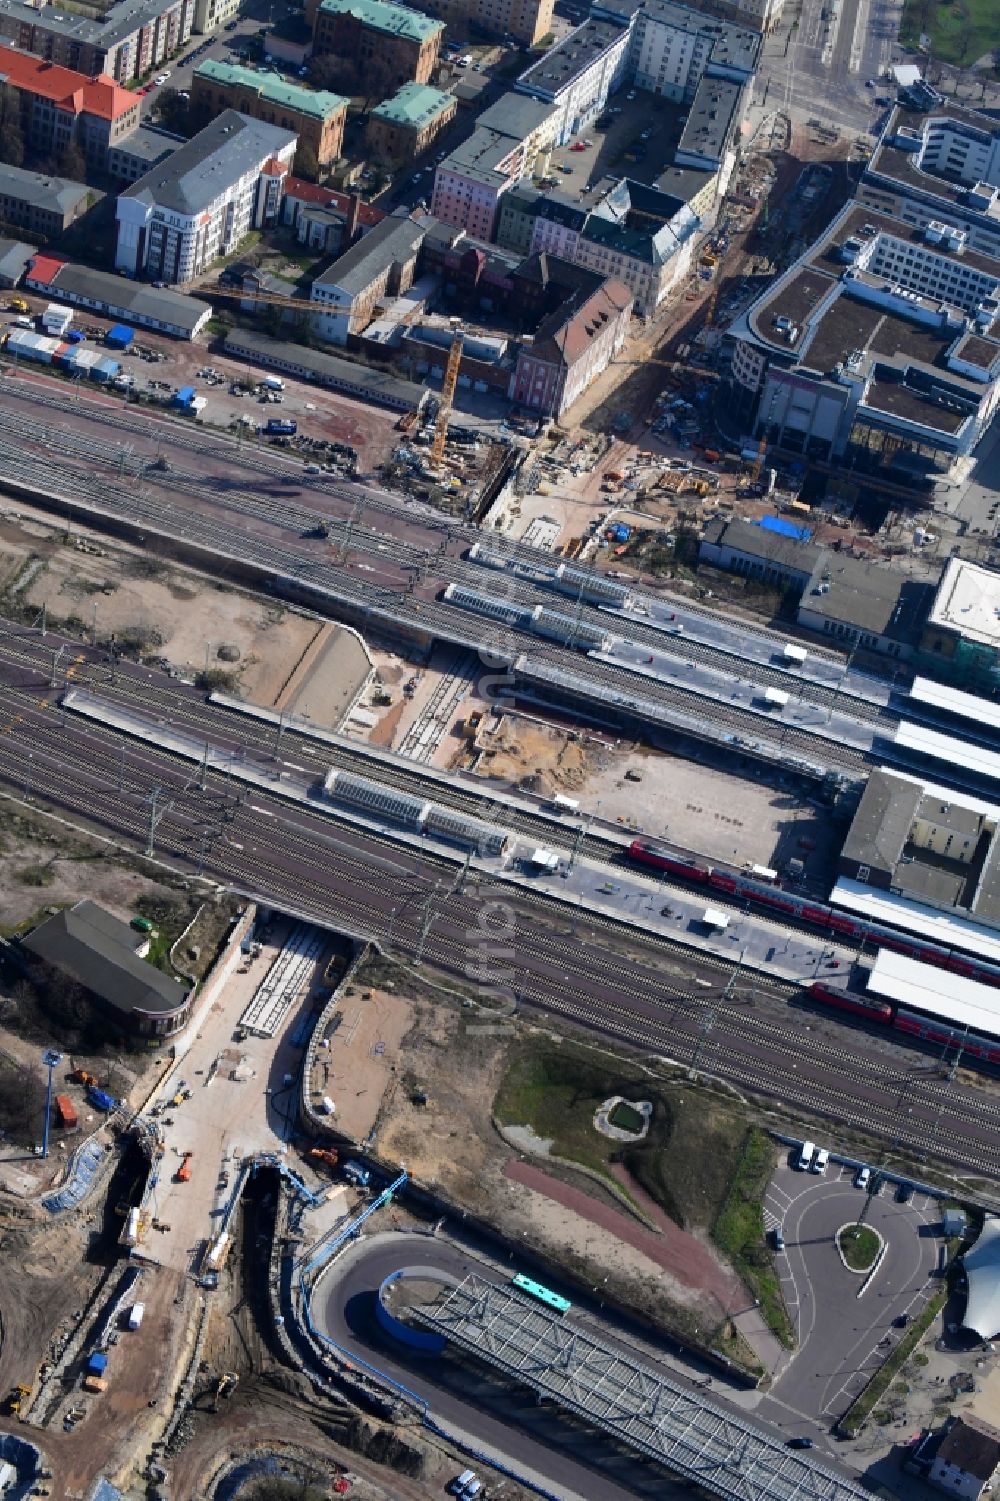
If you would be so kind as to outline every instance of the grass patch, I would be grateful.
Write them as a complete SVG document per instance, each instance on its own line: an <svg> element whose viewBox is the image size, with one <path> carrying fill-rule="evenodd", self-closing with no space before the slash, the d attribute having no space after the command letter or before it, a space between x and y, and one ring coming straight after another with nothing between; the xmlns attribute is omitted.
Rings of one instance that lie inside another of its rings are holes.
<svg viewBox="0 0 1000 1501"><path fill-rule="evenodd" d="M20 884L30 887L45 887L51 885L55 879L51 861L47 863L33 863L20 868L16 873L16 878Z"/></svg>
<svg viewBox="0 0 1000 1501"><path fill-rule="evenodd" d="M961 67L970 66L995 48L1000 34L1000 0L906 0L901 20L900 39L905 48L917 48L921 33L931 35L934 59Z"/></svg>
<svg viewBox="0 0 1000 1501"><path fill-rule="evenodd" d="M619 1163L661 1208L682 1227L711 1228L727 1195L731 1176L740 1158L746 1123L742 1114L704 1089L693 1090L689 1085L615 1071L624 1067L575 1047L544 1045L516 1053L494 1100L494 1116L504 1126L529 1126L537 1135L552 1142L552 1153L610 1178L610 1165ZM613 1094L649 1100L653 1107L647 1136L634 1144L614 1141L595 1130L593 1119L598 1107Z"/></svg>
<svg viewBox="0 0 1000 1501"><path fill-rule="evenodd" d="M853 1224L842 1228L838 1233L838 1245L845 1262L853 1272L867 1272L874 1263L881 1246L880 1236L868 1225Z"/></svg>
<svg viewBox="0 0 1000 1501"><path fill-rule="evenodd" d="M838 1431L850 1438L856 1437L871 1414L875 1411L929 1328L941 1313L949 1294L948 1285L942 1285L902 1337L896 1348L872 1378L837 1425Z"/></svg>
<svg viewBox="0 0 1000 1501"><path fill-rule="evenodd" d="M770 1329L787 1349L794 1346L794 1332L782 1295L779 1278L766 1243L763 1219L763 1198L774 1167L774 1147L769 1137L757 1126L746 1131L741 1156L732 1179L731 1188L714 1226L713 1235L717 1243L732 1259L755 1299Z"/></svg>
<svg viewBox="0 0 1000 1501"><path fill-rule="evenodd" d="M617 1129L637 1135L643 1128L645 1123L643 1115L631 1105L624 1101L619 1101L608 1114L608 1123Z"/></svg>

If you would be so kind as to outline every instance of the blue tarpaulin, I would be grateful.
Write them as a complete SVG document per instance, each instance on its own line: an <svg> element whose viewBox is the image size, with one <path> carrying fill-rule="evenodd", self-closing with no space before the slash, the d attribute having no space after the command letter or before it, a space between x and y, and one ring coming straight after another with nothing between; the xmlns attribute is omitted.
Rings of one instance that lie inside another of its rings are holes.
<svg viewBox="0 0 1000 1501"><path fill-rule="evenodd" d="M174 399L178 405L190 405L195 399L197 393L193 386L185 386L177 390Z"/></svg>
<svg viewBox="0 0 1000 1501"><path fill-rule="evenodd" d="M800 525L778 516L763 516L757 523L761 528L785 537L801 541L808 541L812 535L811 528Z"/></svg>
<svg viewBox="0 0 1000 1501"><path fill-rule="evenodd" d="M105 336L105 342L109 347L125 349L134 341L134 330L129 326L122 324L116 324L109 329Z"/></svg>

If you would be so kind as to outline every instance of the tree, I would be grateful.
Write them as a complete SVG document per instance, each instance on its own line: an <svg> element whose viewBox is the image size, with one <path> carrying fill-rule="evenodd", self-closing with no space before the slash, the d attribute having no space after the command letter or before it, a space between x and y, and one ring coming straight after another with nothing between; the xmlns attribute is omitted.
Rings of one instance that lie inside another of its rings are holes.
<svg viewBox="0 0 1000 1501"><path fill-rule="evenodd" d="M293 173L298 177L314 182L318 181L320 169L316 154L306 143L300 142L296 151L293 164Z"/></svg>
<svg viewBox="0 0 1000 1501"><path fill-rule="evenodd" d="M0 161L8 165L18 167L22 166L25 156L25 146L21 125L20 110L5 86L0 91Z"/></svg>
<svg viewBox="0 0 1000 1501"><path fill-rule="evenodd" d="M87 166L85 158L78 145L71 143L59 155L57 163L57 175L75 181L81 181L86 177Z"/></svg>
<svg viewBox="0 0 1000 1501"><path fill-rule="evenodd" d="M162 89L157 99L157 110L158 118L164 129L178 135L187 136L191 135L191 125L189 101L182 98L180 92L174 88L167 87Z"/></svg>

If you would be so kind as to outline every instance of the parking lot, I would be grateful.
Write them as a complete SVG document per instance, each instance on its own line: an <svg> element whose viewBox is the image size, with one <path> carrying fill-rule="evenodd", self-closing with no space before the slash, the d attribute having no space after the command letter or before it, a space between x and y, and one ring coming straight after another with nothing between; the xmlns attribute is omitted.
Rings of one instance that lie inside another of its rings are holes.
<svg viewBox="0 0 1000 1501"><path fill-rule="evenodd" d="M654 183L671 160L681 131L677 107L646 94L633 98L621 91L611 98L607 112L590 124L568 143L552 152L550 179L564 191L574 196L581 196L607 176L628 177L647 184ZM591 145L580 150L573 148L589 140Z"/></svg>
<svg viewBox="0 0 1000 1501"><path fill-rule="evenodd" d="M770 1396L761 1405L761 1413L793 1436L802 1435L829 1446L829 1431L889 1353L901 1332L900 1323L918 1313L936 1285L934 1277L941 1242L939 1201L917 1190L908 1203L899 1202L895 1184L886 1182L872 1199L866 1222L881 1235L888 1249L862 1297L865 1276L845 1268L836 1245L837 1230L857 1219L867 1195L854 1184L854 1171L831 1160L825 1175L796 1170L794 1151L778 1168L765 1197L764 1218L770 1238L780 1226L786 1249L775 1254L785 1298L797 1332L797 1350L778 1370Z"/></svg>

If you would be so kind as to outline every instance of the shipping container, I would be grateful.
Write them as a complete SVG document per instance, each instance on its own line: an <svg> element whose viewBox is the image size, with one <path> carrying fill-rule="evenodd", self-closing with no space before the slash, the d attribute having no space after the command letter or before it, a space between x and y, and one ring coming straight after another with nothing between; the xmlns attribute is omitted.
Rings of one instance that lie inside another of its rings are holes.
<svg viewBox="0 0 1000 1501"><path fill-rule="evenodd" d="M94 379L103 382L111 382L122 372L120 363L105 356L98 360L91 373Z"/></svg>
<svg viewBox="0 0 1000 1501"><path fill-rule="evenodd" d="M131 1308L128 1319L128 1330L133 1331L138 1329L142 1322L144 1314L144 1302L137 1302Z"/></svg>
<svg viewBox="0 0 1000 1501"><path fill-rule="evenodd" d="M57 1094L54 1100L56 1114L59 1125L66 1129L70 1129L76 1127L78 1123L77 1113L69 1097L64 1094Z"/></svg>

